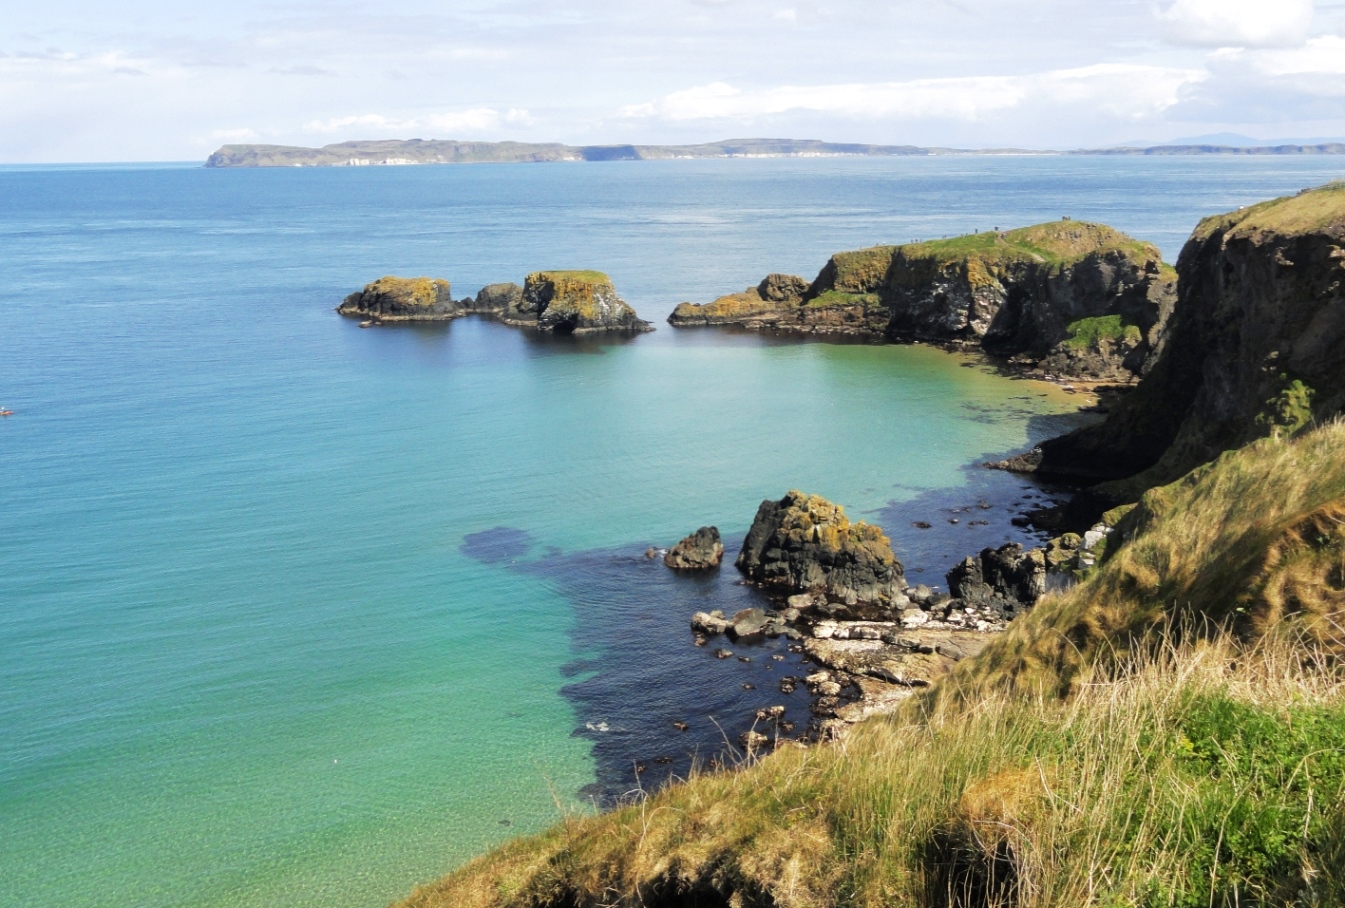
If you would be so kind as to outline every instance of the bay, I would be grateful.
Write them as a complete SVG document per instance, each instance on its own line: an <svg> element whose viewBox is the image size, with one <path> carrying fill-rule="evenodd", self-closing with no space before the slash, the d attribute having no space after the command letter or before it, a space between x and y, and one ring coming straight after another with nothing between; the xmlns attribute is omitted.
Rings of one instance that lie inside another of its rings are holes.
<svg viewBox="0 0 1345 908"><path fill-rule="evenodd" d="M748 596L727 569L710 583L675 582L641 553L710 522L739 539L760 500L799 486L888 527L904 560L936 580L949 559L995 540L943 522L935 538L910 529L917 515L991 495L999 535L1028 486L989 486L970 465L1071 425L1070 398L929 348L806 343L661 325L673 305L746 287L771 270L813 275L832 251L1062 218L1100 220L1158 244L1171 260L1199 217L1338 178L1343 168L1330 158L1019 158L835 159L232 171L173 166L0 169L0 404L15 410L0 426L0 904L268 906L382 904L510 835L542 828L607 784L689 696L668 677L702 678L684 629L689 607ZM331 311L343 295L384 273L447 276L459 295L545 267L598 267L659 331L632 339L545 339L472 318L444 326L363 331Z"/></svg>

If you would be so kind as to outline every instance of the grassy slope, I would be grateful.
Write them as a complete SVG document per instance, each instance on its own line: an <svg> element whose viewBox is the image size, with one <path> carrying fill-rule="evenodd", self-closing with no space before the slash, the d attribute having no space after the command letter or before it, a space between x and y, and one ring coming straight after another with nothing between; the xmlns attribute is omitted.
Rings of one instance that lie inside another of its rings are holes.
<svg viewBox="0 0 1345 908"><path fill-rule="evenodd" d="M1084 583L1042 604L902 715L869 720L838 746L783 750L738 772L702 776L611 814L569 819L541 836L516 841L413 893L405 906L539 906L660 905L893 906L993 904L996 896L1035 906L1345 904L1345 679L1335 662L1345 601L1345 425L1331 425L1292 440L1267 439L1149 494L1116 530L1132 537ZM1190 619L1200 616L1235 628L1231 635Z"/></svg>

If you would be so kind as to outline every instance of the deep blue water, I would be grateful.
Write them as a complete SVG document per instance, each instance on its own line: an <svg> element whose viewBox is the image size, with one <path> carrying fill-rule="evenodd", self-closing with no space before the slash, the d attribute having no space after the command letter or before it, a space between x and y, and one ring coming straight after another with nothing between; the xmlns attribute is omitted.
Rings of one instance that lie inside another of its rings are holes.
<svg viewBox="0 0 1345 908"><path fill-rule="evenodd" d="M605 269L628 301L657 324L681 300L705 301L779 270L812 276L834 250L1070 217L1105 221L1175 254L1198 217L1341 177L1345 164L1330 158L1048 158L831 159L239 171L176 167L0 168L0 404L16 411L0 429L0 905L379 905L508 835L540 828L593 793L611 794L635 783L634 761L673 771L724 737L794 664L719 659L690 645L689 612L753 601L728 568L709 578L676 578L641 553L711 522L737 542L761 499L797 487L823 494L887 528L914 578L937 580L954 558L1004 538L1029 486L967 467L1069 425L1069 398L925 347L782 343L752 336L668 329L626 340L543 339L474 318L443 326L363 331L331 312L342 296L382 273L447 276L459 295L545 267ZM986 499L994 502L990 527L911 523Z"/></svg>

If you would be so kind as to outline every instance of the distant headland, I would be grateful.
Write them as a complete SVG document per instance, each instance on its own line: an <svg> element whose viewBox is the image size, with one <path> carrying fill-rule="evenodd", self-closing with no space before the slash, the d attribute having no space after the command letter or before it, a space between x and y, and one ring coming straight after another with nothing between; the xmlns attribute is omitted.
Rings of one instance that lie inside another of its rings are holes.
<svg viewBox="0 0 1345 908"><path fill-rule="evenodd" d="M391 140L349 141L313 148L296 146L253 144L225 145L208 157L205 167L357 166L471 163L519 163L768 157L996 155L1302 155L1345 154L1345 143L1336 142L1312 145L1243 146L1195 144L1050 151L1008 148L974 149L824 142L817 140L749 138L690 145L637 145L629 144L574 146L557 143L483 142L448 140Z"/></svg>

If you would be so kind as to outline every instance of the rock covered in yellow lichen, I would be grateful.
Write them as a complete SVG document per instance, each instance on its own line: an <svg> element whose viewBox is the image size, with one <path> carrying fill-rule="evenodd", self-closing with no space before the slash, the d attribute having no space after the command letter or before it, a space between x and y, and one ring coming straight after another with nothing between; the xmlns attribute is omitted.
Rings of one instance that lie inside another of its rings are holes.
<svg viewBox="0 0 1345 908"><path fill-rule="evenodd" d="M781 501L763 500L735 565L751 580L767 588L789 593L807 592L824 594L833 601L851 605L888 606L904 600L904 568L892 552L891 543L880 528L861 522L851 523L841 507L821 497L791 490Z"/></svg>
<svg viewBox="0 0 1345 908"><path fill-rule="evenodd" d="M539 329L562 334L608 331L647 331L652 329L648 323L638 318L634 310L618 296L610 278L602 272L585 270L537 271L527 276L520 301L515 310L506 321L517 324L534 324Z"/></svg>
<svg viewBox="0 0 1345 908"><path fill-rule="evenodd" d="M361 291L348 295L337 310L341 315L384 321L440 321L452 319L464 313L463 308L451 298L451 287L447 280L424 277L408 278L385 276L367 285Z"/></svg>

